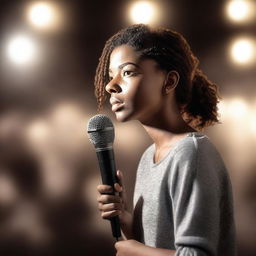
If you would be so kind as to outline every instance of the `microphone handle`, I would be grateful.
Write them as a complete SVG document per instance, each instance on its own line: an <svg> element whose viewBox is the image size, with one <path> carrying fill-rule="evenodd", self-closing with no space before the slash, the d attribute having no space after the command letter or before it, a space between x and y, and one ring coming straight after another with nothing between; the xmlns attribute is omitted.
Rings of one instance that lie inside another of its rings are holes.
<svg viewBox="0 0 256 256"><path fill-rule="evenodd" d="M115 193L114 184L118 182L116 175L116 170L113 147L112 149L108 148L108 149L96 150L96 152L100 169L103 184L112 186L114 192L110 194L114 195ZM117 216L113 216L115 217L110 218L112 231L113 236L118 240L119 237L121 237L120 224L119 217Z"/></svg>

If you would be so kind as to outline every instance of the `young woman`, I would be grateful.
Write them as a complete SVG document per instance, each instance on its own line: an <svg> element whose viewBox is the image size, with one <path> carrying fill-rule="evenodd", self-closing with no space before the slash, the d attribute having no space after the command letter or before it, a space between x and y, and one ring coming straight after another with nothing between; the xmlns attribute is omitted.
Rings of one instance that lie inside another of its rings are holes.
<svg viewBox="0 0 256 256"><path fill-rule="evenodd" d="M95 78L95 91L100 111L106 98L106 91L110 96L110 103L118 121L138 120L152 139L154 143L147 148L141 158L137 171L133 202L134 204L133 212L129 213L127 209L125 191L122 181L122 173L118 169L117 174L121 184L115 184L115 189L120 195L108 195L112 188L104 184L97 187L100 194L98 199L100 212L104 219L119 215L124 240L116 243L117 256L143 256L202 255L231 256L235 255L235 237L232 200L232 191L227 171L220 156L207 137L200 132L203 128L218 122L217 113L218 94L216 85L209 81L198 67L199 61L193 54L187 42L180 34L169 29L150 27L146 25L140 24L131 26L120 31L107 41L100 59Z"/></svg>

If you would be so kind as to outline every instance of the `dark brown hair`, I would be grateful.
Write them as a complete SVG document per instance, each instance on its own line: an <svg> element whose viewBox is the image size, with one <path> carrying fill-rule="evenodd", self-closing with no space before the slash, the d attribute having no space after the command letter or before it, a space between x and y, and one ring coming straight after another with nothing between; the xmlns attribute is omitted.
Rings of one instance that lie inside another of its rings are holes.
<svg viewBox="0 0 256 256"><path fill-rule="evenodd" d="M101 56L96 70L95 83L95 93L98 104L98 110L100 112L106 99L105 86L110 80L108 73L110 55L114 48L121 45L131 45L135 50L140 52L142 58L149 58L155 60L162 69L167 71L176 70L180 76L179 84L176 88L176 99L180 106L182 106L181 112L185 121L200 129L218 122L217 108L218 98L219 98L217 85L211 82L198 68L199 62L192 52L189 45L182 35L172 30L164 28L155 28L142 24L136 24L121 30L110 38L106 43Z"/></svg>

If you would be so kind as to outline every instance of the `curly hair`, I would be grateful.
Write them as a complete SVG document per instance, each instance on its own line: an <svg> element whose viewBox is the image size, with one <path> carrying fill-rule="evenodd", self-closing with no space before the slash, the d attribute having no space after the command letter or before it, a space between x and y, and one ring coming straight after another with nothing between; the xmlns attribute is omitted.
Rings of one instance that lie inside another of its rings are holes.
<svg viewBox="0 0 256 256"><path fill-rule="evenodd" d="M155 60L161 68L166 71L176 70L180 76L179 83L175 90L176 99L181 108L181 113L185 121L189 124L193 124L195 128L200 129L213 124L218 123L217 103L219 102L218 86L209 80L198 67L199 61L192 52L189 45L183 36L179 33L170 29L164 28L155 28L142 24L136 24L123 29L108 39L105 45L96 70L95 81L95 94L98 104L98 112L102 110L105 101L107 97L105 91L105 86L110 80L108 72L110 57L113 49L121 45L130 45L141 54L141 58L147 58Z"/></svg>

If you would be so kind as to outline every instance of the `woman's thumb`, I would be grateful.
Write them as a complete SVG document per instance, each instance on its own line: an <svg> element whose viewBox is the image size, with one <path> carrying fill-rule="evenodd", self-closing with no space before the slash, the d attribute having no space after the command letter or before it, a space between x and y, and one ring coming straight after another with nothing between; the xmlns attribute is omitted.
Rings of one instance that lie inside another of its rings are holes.
<svg viewBox="0 0 256 256"><path fill-rule="evenodd" d="M123 196L125 192L124 184L123 179L123 173L119 170L117 170L117 173L118 183L115 183L115 189L122 194L120 195Z"/></svg>
<svg viewBox="0 0 256 256"><path fill-rule="evenodd" d="M121 186L123 186L123 175L121 171L119 170L117 170L117 174L118 182L120 185Z"/></svg>

